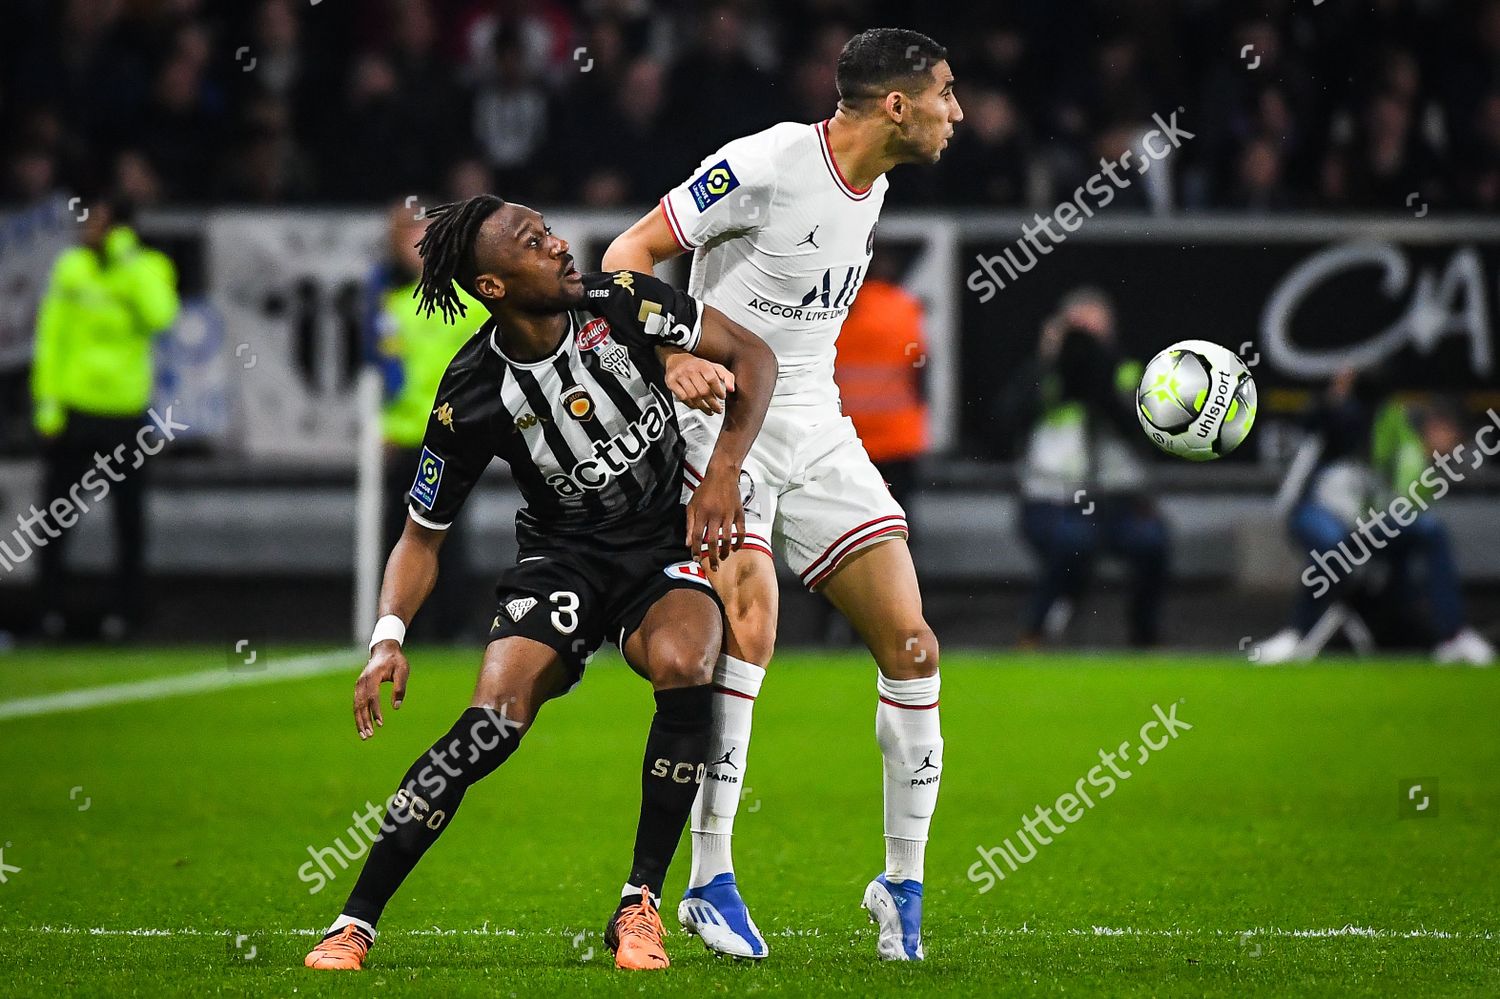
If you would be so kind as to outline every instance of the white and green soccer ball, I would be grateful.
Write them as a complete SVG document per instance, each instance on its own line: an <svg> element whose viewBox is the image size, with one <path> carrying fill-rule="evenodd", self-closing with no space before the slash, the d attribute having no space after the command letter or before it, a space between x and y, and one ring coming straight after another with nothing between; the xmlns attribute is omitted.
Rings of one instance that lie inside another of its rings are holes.
<svg viewBox="0 0 1500 999"><path fill-rule="evenodd" d="M1256 416L1257 392L1247 367L1236 354L1222 346L1202 340L1183 340L1161 351L1146 365L1137 394L1137 417L1148 436L1162 451L1194 461L1214 460L1231 452L1246 439Z"/></svg>

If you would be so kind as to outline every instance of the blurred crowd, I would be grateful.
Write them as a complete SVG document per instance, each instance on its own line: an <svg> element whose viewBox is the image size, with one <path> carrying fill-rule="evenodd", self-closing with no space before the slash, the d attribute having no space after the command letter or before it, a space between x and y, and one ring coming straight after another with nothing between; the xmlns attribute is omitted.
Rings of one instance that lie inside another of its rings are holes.
<svg viewBox="0 0 1500 999"><path fill-rule="evenodd" d="M820 121L835 107L834 62L845 39L864 26L893 23L924 31L949 47L967 117L939 167L893 174L894 200L907 204L1047 208L1132 144L1154 115L1173 112L1194 136L1173 159L1166 193L1119 201L1125 208L1404 212L1424 206L1476 211L1500 209L1500 0L1329 0L1316 6L1290 0L1027 0L990 4L908 4L867 0L771 0L709 3L639 0L8 0L0 48L0 202L26 202L55 191L113 190L138 203L367 203L407 194L460 197L489 189L550 203L638 207L681 179L720 142L781 120Z"/></svg>

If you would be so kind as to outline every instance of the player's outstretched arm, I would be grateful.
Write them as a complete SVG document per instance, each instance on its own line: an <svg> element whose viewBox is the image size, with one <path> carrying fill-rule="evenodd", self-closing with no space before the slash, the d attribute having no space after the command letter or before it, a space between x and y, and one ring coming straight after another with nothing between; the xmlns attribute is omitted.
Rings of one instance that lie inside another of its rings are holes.
<svg viewBox="0 0 1500 999"><path fill-rule="evenodd" d="M701 323L701 334L694 355L724 366L732 377L733 390L726 403L724 423L701 482L688 505L688 547L696 553L703 539L708 541L708 557L713 568L743 542L745 525L739 487L740 468L764 421L778 373L777 358L765 342L712 307L704 305Z"/></svg>
<svg viewBox="0 0 1500 999"><path fill-rule="evenodd" d="M630 270L650 274L656 265L684 253L684 249L674 236L662 211L658 208L649 212L613 241L605 252L600 266L603 271Z"/></svg>
<svg viewBox="0 0 1500 999"><path fill-rule="evenodd" d="M438 553L446 532L423 527L408 517L403 533L387 562L379 602L379 616L393 615L408 625L434 587L438 569ZM392 682L392 706L399 709L405 697L409 665L399 642L389 638L374 644L368 663L356 681L353 709L358 733L363 740L373 736L375 725L383 725L380 703L380 688L385 683Z"/></svg>
<svg viewBox="0 0 1500 999"><path fill-rule="evenodd" d="M680 402L705 413L716 414L723 411L723 399L734 390L733 379L723 367L674 347L664 345L655 348L665 367L667 387ZM613 241L605 253L601 266L604 271L629 270L652 274L654 266L685 252L674 237L660 209L648 213Z"/></svg>

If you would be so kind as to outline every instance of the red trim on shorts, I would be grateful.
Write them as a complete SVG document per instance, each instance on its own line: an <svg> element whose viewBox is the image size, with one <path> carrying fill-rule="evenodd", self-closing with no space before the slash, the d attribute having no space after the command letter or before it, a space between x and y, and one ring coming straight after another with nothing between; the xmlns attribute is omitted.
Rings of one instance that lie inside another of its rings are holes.
<svg viewBox="0 0 1500 999"><path fill-rule="evenodd" d="M912 705L899 703L882 696L877 697L881 703L897 708L911 710L928 710L938 707L939 702L935 701L929 704L921 705Z"/></svg>
<svg viewBox="0 0 1500 999"><path fill-rule="evenodd" d="M747 533L740 550L747 550L758 551L774 559L774 554L768 542L759 536Z"/></svg>
<svg viewBox="0 0 1500 999"><path fill-rule="evenodd" d="M675 216L675 212L667 196L663 196L659 202L660 207L672 233L674 239L685 252L692 252L695 248L687 240Z"/></svg>
<svg viewBox="0 0 1500 999"><path fill-rule="evenodd" d="M801 573L802 582L811 588L819 582L849 554L870 540L894 532L907 533L907 522L903 515L888 515L867 522L848 531L834 542ZM878 528L873 534L863 537L854 537L862 532ZM824 568L823 563L830 559L834 561Z"/></svg>

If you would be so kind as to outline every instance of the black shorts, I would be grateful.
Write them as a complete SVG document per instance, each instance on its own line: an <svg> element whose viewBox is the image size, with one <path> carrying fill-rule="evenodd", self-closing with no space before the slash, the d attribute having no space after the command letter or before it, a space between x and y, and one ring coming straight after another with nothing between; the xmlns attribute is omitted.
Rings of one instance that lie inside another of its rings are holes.
<svg viewBox="0 0 1500 999"><path fill-rule="evenodd" d="M502 575L496 588L499 605L489 633L489 641L512 636L526 637L553 648L577 674L607 638L621 647L639 627L649 609L669 591L682 588L701 590L722 610L722 605L700 566L688 557L687 548L678 545L612 553L573 546L522 550L516 565Z"/></svg>

